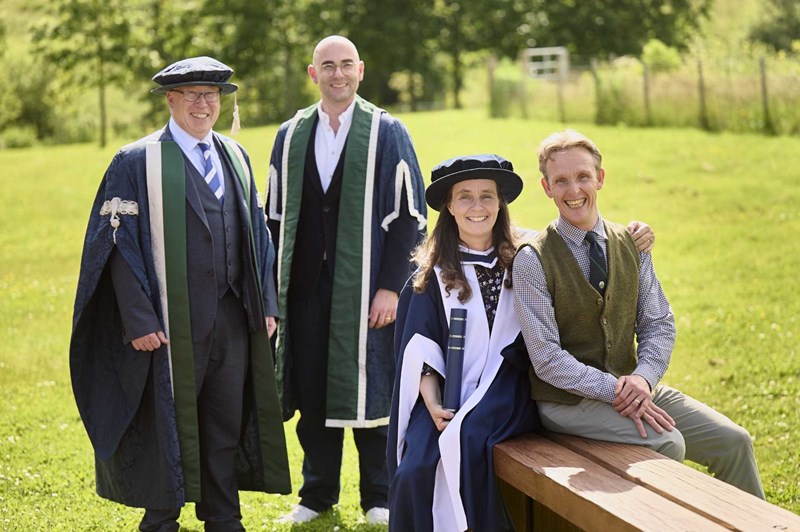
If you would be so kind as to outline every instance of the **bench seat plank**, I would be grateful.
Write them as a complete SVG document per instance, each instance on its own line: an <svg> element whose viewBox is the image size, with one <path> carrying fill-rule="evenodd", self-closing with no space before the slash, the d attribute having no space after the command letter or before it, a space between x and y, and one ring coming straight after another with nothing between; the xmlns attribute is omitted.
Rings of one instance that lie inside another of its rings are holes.
<svg viewBox="0 0 800 532"><path fill-rule="evenodd" d="M591 460L622 477L733 530L791 530L800 531L800 516L772 504L703 473L661 455L650 449L640 446L606 442L555 433L544 433L547 438Z"/></svg>
<svg viewBox="0 0 800 532"><path fill-rule="evenodd" d="M635 530L654 531L711 531L728 529L629 480L610 472L602 466L538 434L529 433L496 445L494 449L495 472L498 477L575 525L587 531L631 531Z"/></svg>

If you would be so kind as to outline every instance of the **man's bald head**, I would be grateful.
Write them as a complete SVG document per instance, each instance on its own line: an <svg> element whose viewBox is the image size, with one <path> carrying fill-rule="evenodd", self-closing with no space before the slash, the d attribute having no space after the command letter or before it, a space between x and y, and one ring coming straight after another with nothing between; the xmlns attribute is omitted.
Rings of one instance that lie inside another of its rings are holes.
<svg viewBox="0 0 800 532"><path fill-rule="evenodd" d="M347 38L338 35L334 35L325 38L318 43L314 51L312 64L308 66L308 73L312 81L319 86L323 111L336 117L348 107L354 100L360 82L363 78L364 64L360 59L355 45Z"/></svg>
<svg viewBox="0 0 800 532"><path fill-rule="evenodd" d="M360 60L357 48L354 43L345 37L338 35L331 35L321 40L314 49L312 60L312 64L318 64L319 57L329 46L333 45L340 46L344 46L351 49L357 62Z"/></svg>

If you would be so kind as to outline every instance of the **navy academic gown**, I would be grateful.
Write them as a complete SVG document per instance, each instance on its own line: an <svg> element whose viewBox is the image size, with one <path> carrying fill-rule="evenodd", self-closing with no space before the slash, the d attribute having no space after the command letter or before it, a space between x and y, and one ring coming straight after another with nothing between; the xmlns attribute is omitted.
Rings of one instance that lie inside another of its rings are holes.
<svg viewBox="0 0 800 532"><path fill-rule="evenodd" d="M379 287L398 292L410 272L409 255L423 236L426 225L426 209L423 180L410 135L402 123L388 113L357 96L344 156L342 188L338 209L336 252L328 260L329 267L335 266L330 326L325 418L327 427L373 428L388 425L394 362L392 353L393 327L389 326L372 329L367 328L370 303ZM278 252L278 289L280 316L276 350L277 370L285 421L293 416L298 404L292 378L294 359L290 330L293 326L287 311L295 246L294 239L299 222L306 150L315 140L310 134L319 103L302 110L279 128L271 154L266 206L269 227L280 246ZM396 277L397 262L402 275Z"/></svg>
<svg viewBox="0 0 800 532"><path fill-rule="evenodd" d="M423 293L415 294L409 285L402 292L398 310L395 342L398 367L394 389L387 456L391 481L389 502L391 530L402 531L456 530L497 531L513 529L498 490L493 468L492 449L495 444L518 434L537 429L539 425L535 404L530 400L527 369L530 364L513 310L513 295L510 289L503 288L491 336L473 266L465 266L465 272L472 285L473 295L468 303L466 349L472 363L465 365L462 387L462 407L448 427L441 433L437 430L419 393L419 381L423 362L441 374L445 372L449 314L446 308L459 307L455 292L447 299L436 279L431 280ZM442 484L445 479L449 489Z"/></svg>
<svg viewBox="0 0 800 532"><path fill-rule="evenodd" d="M70 347L70 365L73 390L78 408L95 452L97 493L101 496L130 506L152 508L179 508L191 499L185 492L169 362L163 347L153 352L139 352L123 341L124 333L118 305L110 276L109 258L115 245L141 284L163 328L164 318L159 298L155 259L151 250L145 149L148 142L173 140L166 128L121 149L113 159L101 183L92 208L85 239L73 318L73 329ZM239 489L286 493L291 492L282 434L267 434L263 427L265 404L253 404L257 395L253 390L264 385L252 376L252 359L246 383L244 416L237 472ZM274 254L257 191L251 179L249 202L251 237L243 242L243 295L251 331L265 328L264 311L257 299L262 299L268 313L274 315L274 291L271 273ZM128 202L118 213L119 226L115 231L108 214L100 215L102 205L114 197ZM264 456L261 438L275 438L276 448L275 456ZM238 179L234 178L235 189L227 192L241 202L246 196ZM231 139L213 133L218 149ZM277 401L272 408L276 423L280 423ZM231 162L225 150L220 150L220 156ZM129 206L135 203L138 211L134 214ZM251 164L242 150L246 167ZM187 214L191 203L187 190Z"/></svg>

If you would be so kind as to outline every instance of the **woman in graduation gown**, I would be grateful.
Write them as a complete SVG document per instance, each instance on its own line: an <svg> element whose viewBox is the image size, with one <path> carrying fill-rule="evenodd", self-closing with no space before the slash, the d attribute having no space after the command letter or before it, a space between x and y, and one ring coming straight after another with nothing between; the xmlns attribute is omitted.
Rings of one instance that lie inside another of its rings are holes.
<svg viewBox="0 0 800 532"><path fill-rule="evenodd" d="M496 443L539 427L536 406L530 398L528 375L529 361L514 310L510 271L516 246L507 206L521 193L523 182L511 163L498 155L477 155L449 159L434 168L425 199L430 207L440 212L435 228L413 255L419 267L402 292L398 308L395 338L397 364L387 454L391 482L389 497L391 531L501 531L514 530L499 493L492 463L492 448ZM448 365L448 342L450 318L454 309L467 309L458 407L455 413L441 406ZM649 241L650 227L634 222L630 225L648 237L636 242Z"/></svg>
<svg viewBox="0 0 800 532"><path fill-rule="evenodd" d="M396 341L397 367L388 453L390 477L390 529L419 531L512 530L498 491L491 459L491 448L497 442L538 427L536 408L530 397L527 370L529 364L514 312L509 270L516 250L507 205L521 193L522 181L509 161L491 154L450 159L433 169L431 185L426 190L427 205L440 212L435 228L414 256L419 268L401 294L397 315ZM450 313L452 309L467 309L459 408L454 413L442 407Z"/></svg>

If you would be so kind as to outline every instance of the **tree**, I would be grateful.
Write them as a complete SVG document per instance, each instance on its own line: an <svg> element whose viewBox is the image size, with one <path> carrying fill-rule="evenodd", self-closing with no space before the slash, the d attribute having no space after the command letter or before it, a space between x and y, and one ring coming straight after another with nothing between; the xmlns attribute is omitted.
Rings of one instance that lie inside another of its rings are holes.
<svg viewBox="0 0 800 532"><path fill-rule="evenodd" d="M149 80L154 74L166 66L185 57L208 54L207 49L210 32L205 31L202 5L200 0L187 0L183 2L172 2L168 0L138 0L139 7L133 8L135 2L129 3L128 15L131 31L129 41L129 65L134 81ZM163 123L164 107L163 98L154 98L144 89L140 94L148 107L143 120L147 126Z"/></svg>
<svg viewBox="0 0 800 532"><path fill-rule="evenodd" d="M516 57L520 49L524 47L529 39L530 25L525 22L525 18L531 7L531 0L436 0L433 14L439 23L440 30L437 40L439 49L451 58L450 68L454 106L461 109L460 93L463 85L464 53L489 50L499 57Z"/></svg>
<svg viewBox="0 0 800 532"><path fill-rule="evenodd" d="M121 81L125 77L129 51L130 27L128 20L131 10L131 2L123 0L61 0L52 5L52 11L49 17L34 29L34 49L50 62L72 73L79 82L87 82L97 87L100 113L100 147L106 146L107 128L106 90L109 84Z"/></svg>
<svg viewBox="0 0 800 532"><path fill-rule="evenodd" d="M397 0L389 3L368 2L352 3L348 6L343 22L347 29L347 36L357 44L361 58L365 63L365 78L359 90L365 96L381 106L398 102L398 92L390 84L393 74L405 73L413 85L420 77L425 78L431 65L432 52L429 43L434 34L434 27L431 20L429 1L421 0ZM410 90L413 100L420 91L414 86Z"/></svg>
<svg viewBox="0 0 800 532"><path fill-rule="evenodd" d="M216 37L214 51L236 70L237 80L243 81L240 102L248 121L260 123L279 121L288 118L299 108L308 104L316 97L308 91L306 68L311 59L313 47L329 26L340 28L340 16L346 4L343 0L263 0L257 3L250 0L205 0L204 19L211 20L210 30Z"/></svg>
<svg viewBox="0 0 800 532"><path fill-rule="evenodd" d="M793 51L796 43L800 42L800 4L795 0L767 0L764 7L765 17L763 21L756 26L751 33L751 39L768 45L777 50Z"/></svg>
<svg viewBox="0 0 800 532"><path fill-rule="evenodd" d="M678 48L685 47L702 17L707 15L711 0L597 0L593 2L584 2L580 0L564 0L558 3L545 0L532 0L534 4L526 19L536 46L566 46L571 53L591 57L632 54L638 56L644 44L652 39L657 39L670 46Z"/></svg>
<svg viewBox="0 0 800 532"><path fill-rule="evenodd" d="M0 83L0 132L9 125L13 123L20 113L21 106L19 101L11 90L9 90L11 84L4 79ZM5 44L5 26L0 20L0 66L4 72L8 72L7 62L9 62L8 55Z"/></svg>

